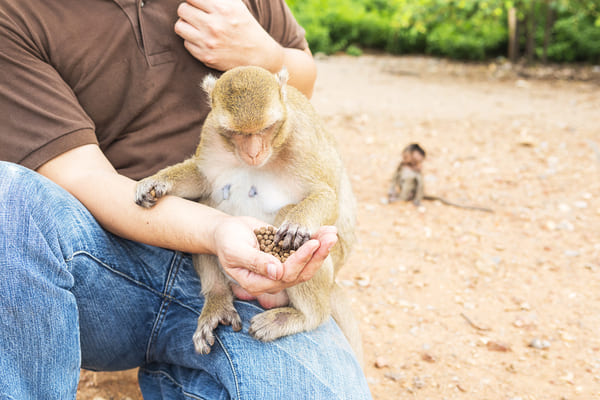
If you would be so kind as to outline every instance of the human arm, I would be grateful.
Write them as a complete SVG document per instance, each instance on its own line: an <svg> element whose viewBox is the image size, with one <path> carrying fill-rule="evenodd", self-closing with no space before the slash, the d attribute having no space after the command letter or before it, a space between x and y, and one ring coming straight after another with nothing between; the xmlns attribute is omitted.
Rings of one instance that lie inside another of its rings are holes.
<svg viewBox="0 0 600 400"><path fill-rule="evenodd" d="M174 196L167 196L151 209L144 209L133 202L135 181L117 173L97 145L84 145L64 153L43 164L38 171L67 190L82 202L105 229L125 238L153 245L191 253L210 253L218 256L226 271L233 278L249 293L255 296L264 293L276 293L286 288L307 280L317 271L336 239L335 234L326 230L309 242L283 265L273 257L258 250L253 230L262 223L256 219L232 217L212 208Z"/></svg>
<svg viewBox="0 0 600 400"><path fill-rule="evenodd" d="M307 97L311 97L316 77L316 67L308 45L303 49L286 47L277 42L259 23L241 0L189 0L178 7L179 20L175 23L175 32L183 38L186 49L196 58L211 68L223 71L242 65L254 65L263 67L272 72L278 72L284 66L288 69L290 76L289 83L304 93Z"/></svg>

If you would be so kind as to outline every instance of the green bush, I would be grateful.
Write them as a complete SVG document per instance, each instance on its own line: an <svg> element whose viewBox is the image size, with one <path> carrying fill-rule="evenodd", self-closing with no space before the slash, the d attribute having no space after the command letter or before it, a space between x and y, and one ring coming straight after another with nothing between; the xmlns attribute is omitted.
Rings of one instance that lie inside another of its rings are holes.
<svg viewBox="0 0 600 400"><path fill-rule="evenodd" d="M307 33L307 38L314 52L334 53L340 51L347 51L356 54L359 48L372 48L400 54L423 53L459 59L481 60L506 54L508 40L507 11L510 7L517 7L521 20L532 10L532 0L298 0L289 0L288 4ZM600 5L582 0L551 0L550 5L556 17L547 54L551 61L587 61L596 62L600 60ZM546 12L545 1L537 0L535 8L537 52L541 56Z"/></svg>
<svg viewBox="0 0 600 400"><path fill-rule="evenodd" d="M562 62L585 61L600 62L600 29L591 16L581 14L577 14L560 19L554 24L553 31L554 41L548 48L548 58L555 61Z"/></svg>

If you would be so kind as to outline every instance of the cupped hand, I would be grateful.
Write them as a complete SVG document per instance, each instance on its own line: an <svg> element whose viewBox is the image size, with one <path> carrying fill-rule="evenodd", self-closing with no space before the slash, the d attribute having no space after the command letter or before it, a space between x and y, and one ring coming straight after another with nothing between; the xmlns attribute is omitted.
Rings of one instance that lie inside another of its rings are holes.
<svg viewBox="0 0 600 400"><path fill-rule="evenodd" d="M293 254L283 264L273 256L259 250L258 242L254 233L254 229L264 226L264 222L248 217L227 217L216 229L214 235L216 254L226 273L239 284L240 288L234 288L236 296L245 299L254 298L263 294L276 294L287 288L306 281L310 279L320 267L337 241L337 229L332 226L321 227L314 235ZM271 298L265 295L263 307L282 305L288 301L281 297Z"/></svg>

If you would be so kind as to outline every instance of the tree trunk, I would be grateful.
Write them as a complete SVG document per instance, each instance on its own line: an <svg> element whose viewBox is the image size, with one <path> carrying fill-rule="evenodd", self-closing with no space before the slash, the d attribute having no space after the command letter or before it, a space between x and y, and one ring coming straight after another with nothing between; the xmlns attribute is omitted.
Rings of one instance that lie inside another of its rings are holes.
<svg viewBox="0 0 600 400"><path fill-rule="evenodd" d="M554 22L554 15L553 10L551 4L551 0L546 0L546 14L545 23L544 36L543 51L543 55L542 60L544 64L547 63L547 52L551 37L551 30L553 26Z"/></svg>
<svg viewBox="0 0 600 400"><path fill-rule="evenodd" d="M508 11L509 40L508 41L508 57L510 62L514 64L517 60L518 56L518 48L517 21L517 13L516 8L512 7Z"/></svg>
<svg viewBox="0 0 600 400"><path fill-rule="evenodd" d="M529 11L528 16L526 44L526 57L528 62L530 63L534 60L535 54L535 44L536 22L536 10L537 0L531 0L531 7Z"/></svg>

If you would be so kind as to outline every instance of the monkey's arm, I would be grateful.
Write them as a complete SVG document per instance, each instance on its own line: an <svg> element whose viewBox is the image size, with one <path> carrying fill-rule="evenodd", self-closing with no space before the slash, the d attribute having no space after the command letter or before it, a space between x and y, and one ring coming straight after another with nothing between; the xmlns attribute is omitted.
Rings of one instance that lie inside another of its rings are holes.
<svg viewBox="0 0 600 400"><path fill-rule="evenodd" d="M142 180L136 185L135 196L135 202L142 207L153 207L157 200L166 195L172 195L188 199L198 199L203 198L210 194L210 185L205 176L199 169L196 158L191 158L179 163L165 168L159 171L155 174Z"/></svg>
<svg viewBox="0 0 600 400"><path fill-rule="evenodd" d="M401 163L397 168L391 180L390 181L390 185L388 191L388 202L393 202L399 200L399 193L401 186L401 179L400 175Z"/></svg>
<svg viewBox="0 0 600 400"><path fill-rule="evenodd" d="M416 184L415 195L414 193L413 203L417 206L419 206L422 200L425 195L424 190L424 181L423 176L420 172L415 178Z"/></svg>
<svg viewBox="0 0 600 400"><path fill-rule="evenodd" d="M286 207L281 211L277 219L281 221L281 225L278 230L275 238L275 242L284 241L283 247L295 249L304 243L320 226L333 224L338 216L338 203L335 191L328 185L323 183L315 185L309 195L297 204Z"/></svg>

